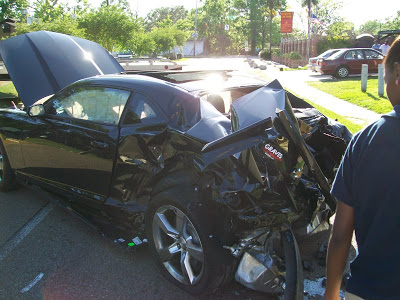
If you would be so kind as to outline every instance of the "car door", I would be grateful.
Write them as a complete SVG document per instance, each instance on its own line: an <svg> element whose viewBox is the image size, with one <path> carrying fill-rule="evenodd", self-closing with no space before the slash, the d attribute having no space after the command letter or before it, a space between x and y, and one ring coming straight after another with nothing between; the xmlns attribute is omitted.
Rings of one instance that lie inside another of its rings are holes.
<svg viewBox="0 0 400 300"><path fill-rule="evenodd" d="M126 108L124 117L121 121L120 137L115 169L114 180L109 197L126 202L138 198L144 192L143 188L149 179L153 178L164 169L164 161L168 155L165 149L165 142L168 137L167 128L168 119L156 103L148 96L139 92L134 93Z"/></svg>
<svg viewBox="0 0 400 300"><path fill-rule="evenodd" d="M351 73L360 74L361 72L361 68L362 64L367 64L367 62L361 49L359 50L351 50L346 53L344 57L346 62L349 67L351 71Z"/></svg>
<svg viewBox="0 0 400 300"><path fill-rule="evenodd" d="M105 200L109 191L119 133L118 123L125 105L131 93L130 91L106 87L81 86L77 85L67 89L55 96L45 103L45 114L40 120L41 125L25 132L24 146L22 146L25 163L25 174L57 191L67 192L74 199L84 199L82 203L90 209L94 208Z"/></svg>
<svg viewBox="0 0 400 300"><path fill-rule="evenodd" d="M370 49L372 50L367 49L369 50L364 50L365 56L366 59L368 64L368 68L369 72L377 72L378 70L378 65L383 63L382 62L384 57L380 52Z"/></svg>

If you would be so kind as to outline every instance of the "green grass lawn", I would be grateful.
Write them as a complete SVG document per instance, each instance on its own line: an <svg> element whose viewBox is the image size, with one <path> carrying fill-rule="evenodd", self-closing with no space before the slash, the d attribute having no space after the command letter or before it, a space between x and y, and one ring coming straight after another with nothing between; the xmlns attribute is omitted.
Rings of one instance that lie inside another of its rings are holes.
<svg viewBox="0 0 400 300"><path fill-rule="evenodd" d="M0 108L6 108L11 106L11 103L10 98L13 98L18 97L17 91L16 91L14 86L12 82L8 82L10 83L7 83L0 85ZM3 83L5 82L0 82Z"/></svg>
<svg viewBox="0 0 400 300"><path fill-rule="evenodd" d="M189 58L183 57L184 58L173 60L173 61L178 63L187 61L188 59L189 61Z"/></svg>
<svg viewBox="0 0 400 300"><path fill-rule="evenodd" d="M378 78L368 78L367 90L364 94L361 90L361 82L360 78L349 78L347 79L334 80L330 79L314 82L307 82L307 84L329 94L330 94L338 98L373 111L380 114L386 113L392 110L392 105L388 100L385 92L383 97L378 96Z"/></svg>
<svg viewBox="0 0 400 300"><path fill-rule="evenodd" d="M294 71L303 70L307 70L307 64L306 66L295 68L283 68L283 71Z"/></svg>
<svg viewBox="0 0 400 300"><path fill-rule="evenodd" d="M3 98L8 98L17 97L18 95L16 90L12 82L11 82L0 86L0 99Z"/></svg>
<svg viewBox="0 0 400 300"><path fill-rule="evenodd" d="M355 133L361 130L364 126L357 124L354 123L350 121L344 117L315 103L301 96L290 90L287 91L289 91L293 94L302 99L310 104L326 116L331 119L336 120L340 123L346 126L350 132L354 134Z"/></svg>

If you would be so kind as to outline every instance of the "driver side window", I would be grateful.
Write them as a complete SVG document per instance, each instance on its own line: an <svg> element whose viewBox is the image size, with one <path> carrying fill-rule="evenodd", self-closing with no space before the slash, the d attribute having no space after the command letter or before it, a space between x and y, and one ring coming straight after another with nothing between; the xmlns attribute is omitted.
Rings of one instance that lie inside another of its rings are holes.
<svg viewBox="0 0 400 300"><path fill-rule="evenodd" d="M364 59L364 56L361 50L352 50L350 51L345 55L345 59L348 60L359 60Z"/></svg>
<svg viewBox="0 0 400 300"><path fill-rule="evenodd" d="M156 114L156 109L149 99L148 99L143 95L139 93L136 93L133 98L133 100L127 108L127 110L123 124L125 125L143 123L153 123L159 121L159 117L157 113Z"/></svg>
<svg viewBox="0 0 400 300"><path fill-rule="evenodd" d="M61 116L110 124L118 124L126 103L130 95L129 91L108 88L94 87L78 87L65 91L60 97L52 99L46 106L46 113L52 115Z"/></svg>

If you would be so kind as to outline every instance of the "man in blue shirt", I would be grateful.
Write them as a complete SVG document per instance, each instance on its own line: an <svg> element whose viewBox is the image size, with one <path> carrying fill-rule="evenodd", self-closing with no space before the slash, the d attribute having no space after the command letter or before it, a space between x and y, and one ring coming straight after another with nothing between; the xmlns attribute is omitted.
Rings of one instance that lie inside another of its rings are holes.
<svg viewBox="0 0 400 300"><path fill-rule="evenodd" d="M379 44L378 40L374 40L374 43L371 48L376 50L379 51L380 51L380 48L381 44Z"/></svg>
<svg viewBox="0 0 400 300"><path fill-rule="evenodd" d="M334 224L328 248L327 263L327 280L325 296L326 300L339 299L339 293L343 272L346 265L353 232L355 231L358 248L358 255L351 265L351 276L347 283L346 290L346 299L400 299L400 180L400 114L400 36L393 44L385 60L385 79L388 98L394 107L393 111L383 116L376 122L370 125L355 135L349 145L344 156L332 187L332 194L339 200Z"/></svg>

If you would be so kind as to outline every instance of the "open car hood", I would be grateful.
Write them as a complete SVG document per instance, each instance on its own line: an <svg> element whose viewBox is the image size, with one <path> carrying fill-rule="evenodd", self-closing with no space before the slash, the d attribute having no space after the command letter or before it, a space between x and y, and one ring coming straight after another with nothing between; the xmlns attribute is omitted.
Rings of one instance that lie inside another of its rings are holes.
<svg viewBox="0 0 400 300"><path fill-rule="evenodd" d="M114 74L124 72L124 69L120 65L103 47L96 43L91 41L63 34L45 31L39 31L24 34L4 40L0 42L0 53L18 93L25 106L29 106L38 100L51 94L54 94L66 86L78 80L93 76L107 74Z"/></svg>

